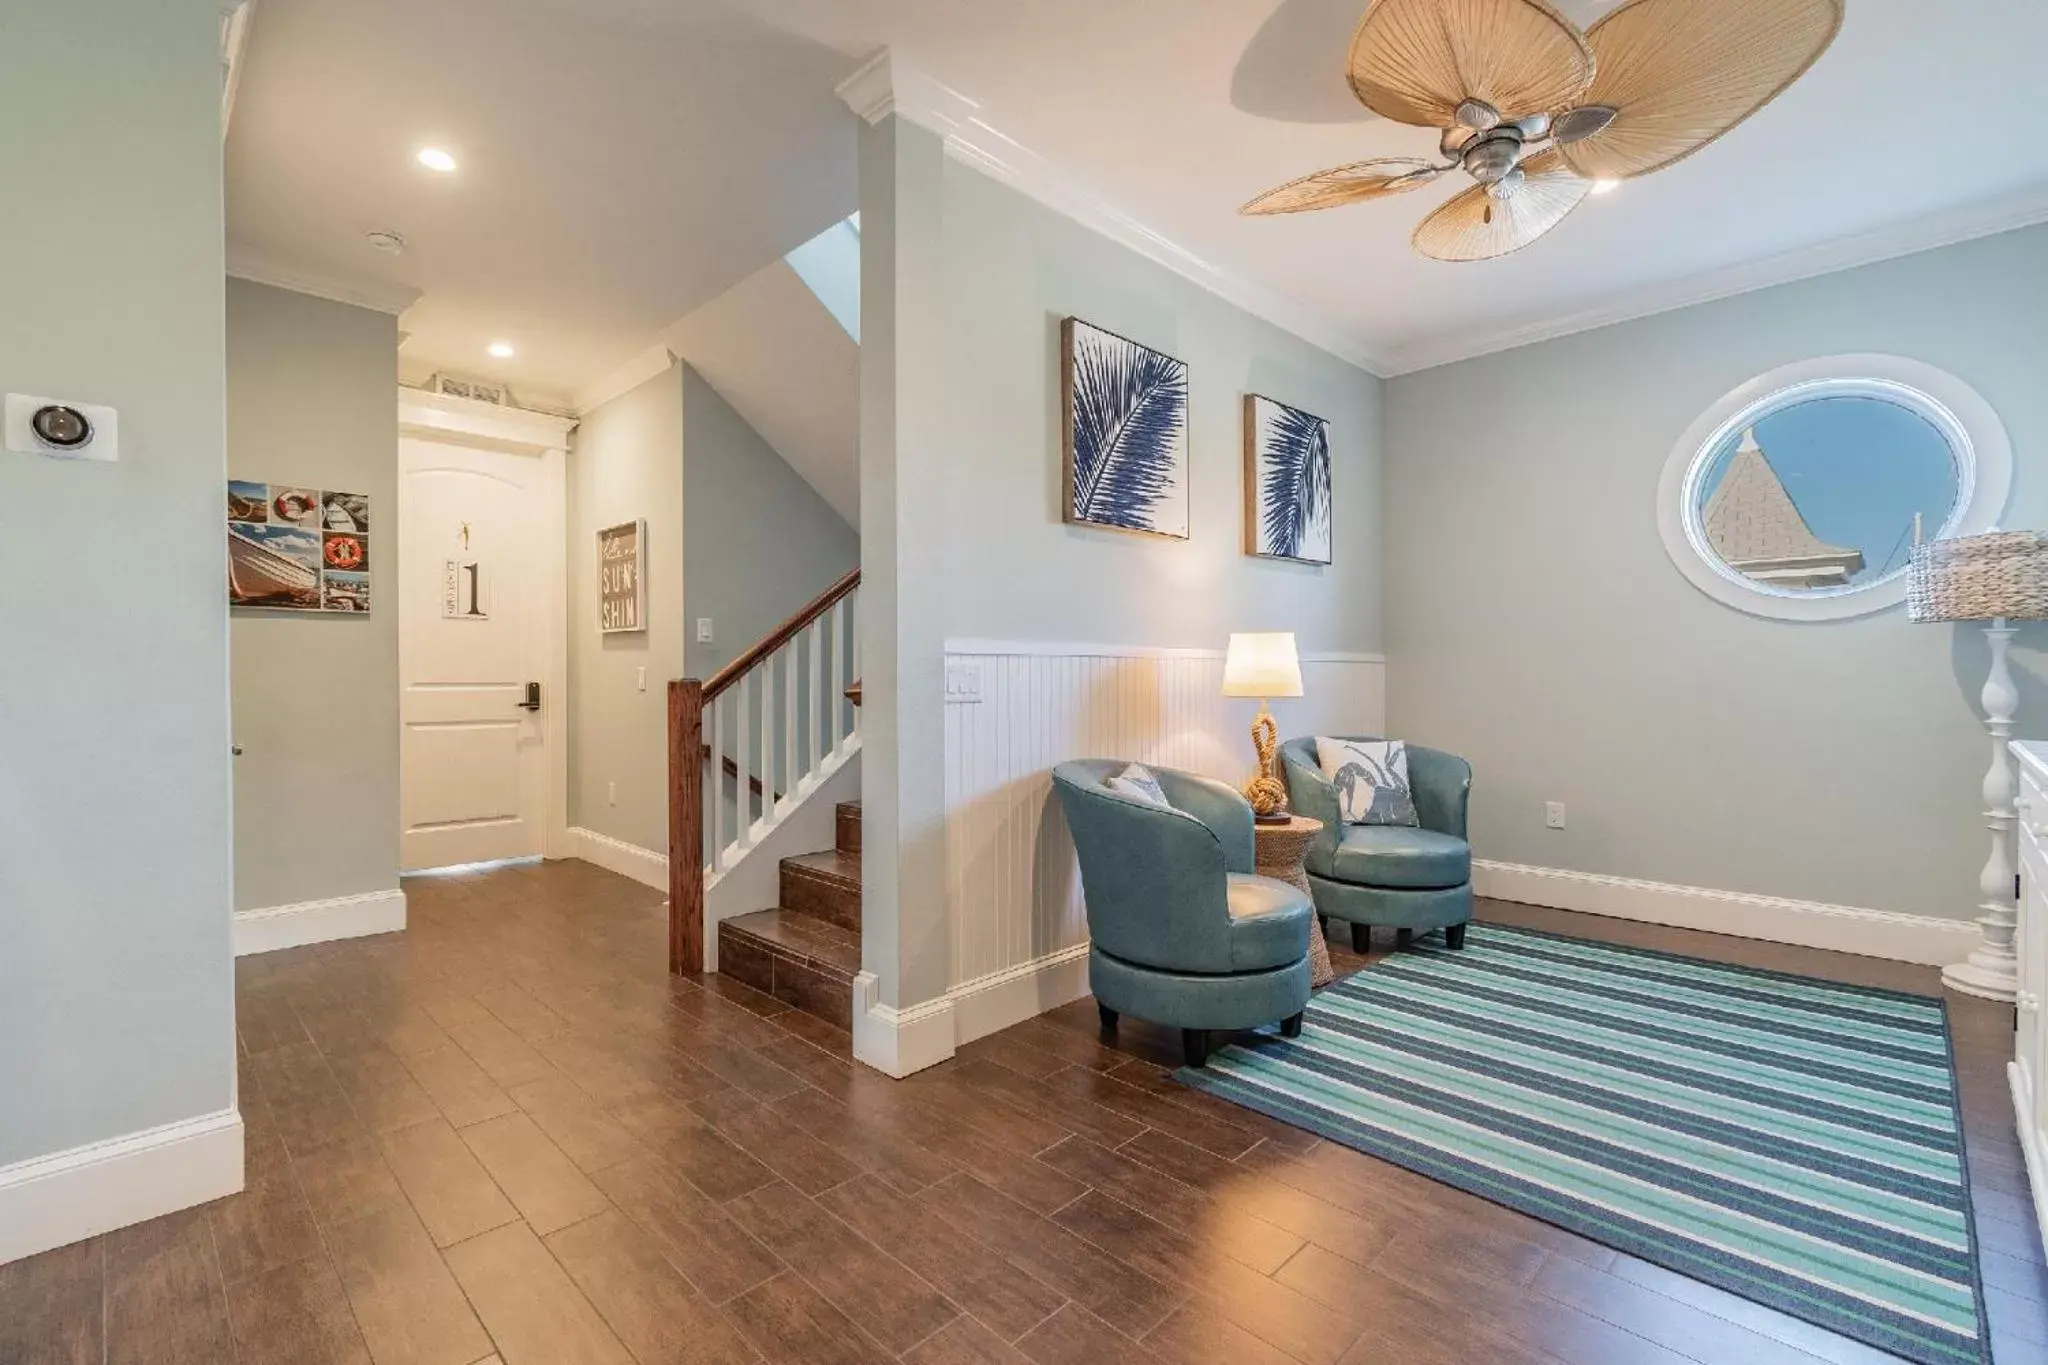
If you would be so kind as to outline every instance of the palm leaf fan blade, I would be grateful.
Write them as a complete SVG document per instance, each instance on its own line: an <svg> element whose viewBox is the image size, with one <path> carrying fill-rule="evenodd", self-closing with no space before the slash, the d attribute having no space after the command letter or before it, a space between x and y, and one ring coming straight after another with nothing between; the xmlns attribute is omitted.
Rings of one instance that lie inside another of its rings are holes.
<svg viewBox="0 0 2048 1365"><path fill-rule="evenodd" d="M1555 149L1538 154L1522 163L1523 180L1511 187L1504 185L1497 196L1485 186L1476 186L1451 199L1422 222L1413 234L1413 246L1425 255L1444 261L1476 261L1512 254L1546 234L1582 203L1592 185L1566 167Z"/></svg>
<svg viewBox="0 0 2048 1365"><path fill-rule="evenodd" d="M1418 188L1435 180L1443 168L1417 158L1395 157L1372 159L1313 173L1264 192L1242 206L1240 213L1250 217L1319 210L1384 197Z"/></svg>
<svg viewBox="0 0 2048 1365"><path fill-rule="evenodd" d="M1576 173L1590 179L1626 179L1658 171L1713 143L1777 97L1812 66L1833 42L1843 20L1843 0L1727 0L1708 6L1689 0L1632 0L1594 26L1587 37L1598 57L1598 73L1582 102L1614 109L1617 116L1602 130L1563 147L1564 158Z"/></svg>
<svg viewBox="0 0 2048 1365"><path fill-rule="evenodd" d="M1594 74L1593 55L1579 29L1544 0L1375 0L1355 32L1347 74L1355 96L1370 110L1396 122L1441 129L1455 124L1458 105L1466 99L1483 100L1508 118L1544 113L1578 102Z"/></svg>
<svg viewBox="0 0 2048 1365"><path fill-rule="evenodd" d="M1077 328L1073 344L1072 413L1074 454L1073 513L1077 520L1141 530L1156 530L1154 514L1181 483L1180 452L1186 417L1186 367L1180 361L1091 328Z"/></svg>

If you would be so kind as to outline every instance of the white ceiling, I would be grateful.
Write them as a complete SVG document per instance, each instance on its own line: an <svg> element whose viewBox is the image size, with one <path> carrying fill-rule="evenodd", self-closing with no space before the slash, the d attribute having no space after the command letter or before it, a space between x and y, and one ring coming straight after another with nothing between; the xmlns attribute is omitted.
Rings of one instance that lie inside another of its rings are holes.
<svg viewBox="0 0 2048 1365"><path fill-rule="evenodd" d="M744 0L749 9L790 30L855 51L883 45L980 105L976 118L1053 163L1080 185L1220 271L1328 319L1384 371L1398 371L1554 331L1885 254L1982 229L2048 217L2048 139L1998 136L2002 114L2040 86L2048 43L2048 6L2037 0L1847 0L1847 21L1833 48L1807 76L1756 118L1693 159L1589 202L1553 234L1515 257L1457 265L1417 258L1406 241L1416 221L1457 189L1452 177L1408 196L1323 213L1259 220L1238 218L1235 207L1258 191L1312 170L1378 155L1432 155L1436 134L1374 118L1350 101L1343 61L1363 0L1045 0L1001 5L943 0ZM1612 0L1563 0L1562 9L1584 24L1613 8Z"/></svg>
<svg viewBox="0 0 2048 1365"><path fill-rule="evenodd" d="M1429 155L1435 135L1375 119L1353 104L1342 80L1344 50L1364 0L728 0L262 0L229 147L232 244L284 268L422 289L407 317L407 356L572 393L646 347L664 327L855 207L851 116L831 95L835 83L881 46L974 101L981 126L1043 158L1066 183L1128 215L1231 281L1386 373L2048 216L2048 139L1991 135L2021 125L1999 113L2032 96L2048 44L2048 7L2035 0L1853 0L1834 50L1774 106L1698 157L1590 202L1548 238L1510 259L1457 266L1415 257L1406 237L1450 186L1324 214L1246 221L1234 209L1256 191L1310 170L1376 155ZM437 183L410 163L413 148L442 138L465 158L460 175ZM366 251L361 232L382 226L406 233L414 247L395 262ZM523 346L511 366L486 360L482 343L503 334ZM1610 0L1563 0L1582 23L1612 7Z"/></svg>
<svg viewBox="0 0 2048 1365"><path fill-rule="evenodd" d="M716 4L618 0L257 0L227 151L230 268L381 303L419 298L403 315L407 370L445 368L510 381L521 397L565 398L649 348L661 330L858 207L852 118L832 90L853 64L845 55ZM412 159L424 144L445 146L461 159L457 174L437 177ZM395 259L370 250L363 237L370 229L400 232L410 247ZM519 356L495 361L484 349L493 338L512 341Z"/></svg>

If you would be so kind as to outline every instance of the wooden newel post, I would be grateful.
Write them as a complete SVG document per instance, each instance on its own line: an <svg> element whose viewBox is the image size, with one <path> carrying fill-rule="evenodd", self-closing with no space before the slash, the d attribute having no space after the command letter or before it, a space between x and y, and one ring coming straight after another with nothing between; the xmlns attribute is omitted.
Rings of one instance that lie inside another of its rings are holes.
<svg viewBox="0 0 2048 1365"><path fill-rule="evenodd" d="M703 869L703 687L698 679L671 680L668 691L669 805L669 965L672 973L694 975L703 971L704 874Z"/></svg>

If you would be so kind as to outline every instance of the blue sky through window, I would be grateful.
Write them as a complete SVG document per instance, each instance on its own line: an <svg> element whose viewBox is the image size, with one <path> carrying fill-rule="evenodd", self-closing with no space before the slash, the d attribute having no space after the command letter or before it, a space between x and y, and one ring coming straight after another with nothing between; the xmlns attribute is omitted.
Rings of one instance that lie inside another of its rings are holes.
<svg viewBox="0 0 2048 1365"><path fill-rule="evenodd" d="M1921 513L1926 537L1937 535L1960 491L1956 465L1945 437L1930 421L1901 404L1869 396L1834 396L1796 403L1755 423L1756 439L1791 499L1815 535L1828 544L1862 549L1866 566L1850 581L1867 581L1900 569L1906 561L1914 512ZM1744 434L1738 428L1718 448L1698 489L1702 509L1724 477Z"/></svg>

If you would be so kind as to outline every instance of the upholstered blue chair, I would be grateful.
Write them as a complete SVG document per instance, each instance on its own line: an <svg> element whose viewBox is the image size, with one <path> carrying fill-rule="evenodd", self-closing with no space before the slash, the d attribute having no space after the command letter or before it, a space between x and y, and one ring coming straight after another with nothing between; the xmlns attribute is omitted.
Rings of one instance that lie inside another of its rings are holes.
<svg viewBox="0 0 2048 1365"><path fill-rule="evenodd" d="M1127 767L1124 761L1080 760L1055 766L1053 781L1077 850L1091 936L1089 974L1105 1030L1113 1030L1121 1013L1182 1029L1187 1064L1205 1065L1210 1030L1239 1030L1281 1021L1285 1036L1297 1036L1310 991L1309 938L1313 909L1309 898L1285 882L1254 875L1253 815L1243 796L1223 783L1174 770L1152 768L1171 809L1113 791L1104 784Z"/></svg>
<svg viewBox="0 0 2048 1365"><path fill-rule="evenodd" d="M1348 825L1342 821L1337 791L1321 770L1314 738L1295 738L1280 746L1283 770L1293 812L1320 820L1324 825L1305 853L1305 868L1318 915L1350 923L1354 949L1365 952L1373 924L1396 927L1404 940L1413 932L1443 928L1449 948L1462 948L1473 905L1467 818L1472 771L1468 762L1451 754L1410 744L1405 746L1410 786L1420 826Z"/></svg>

